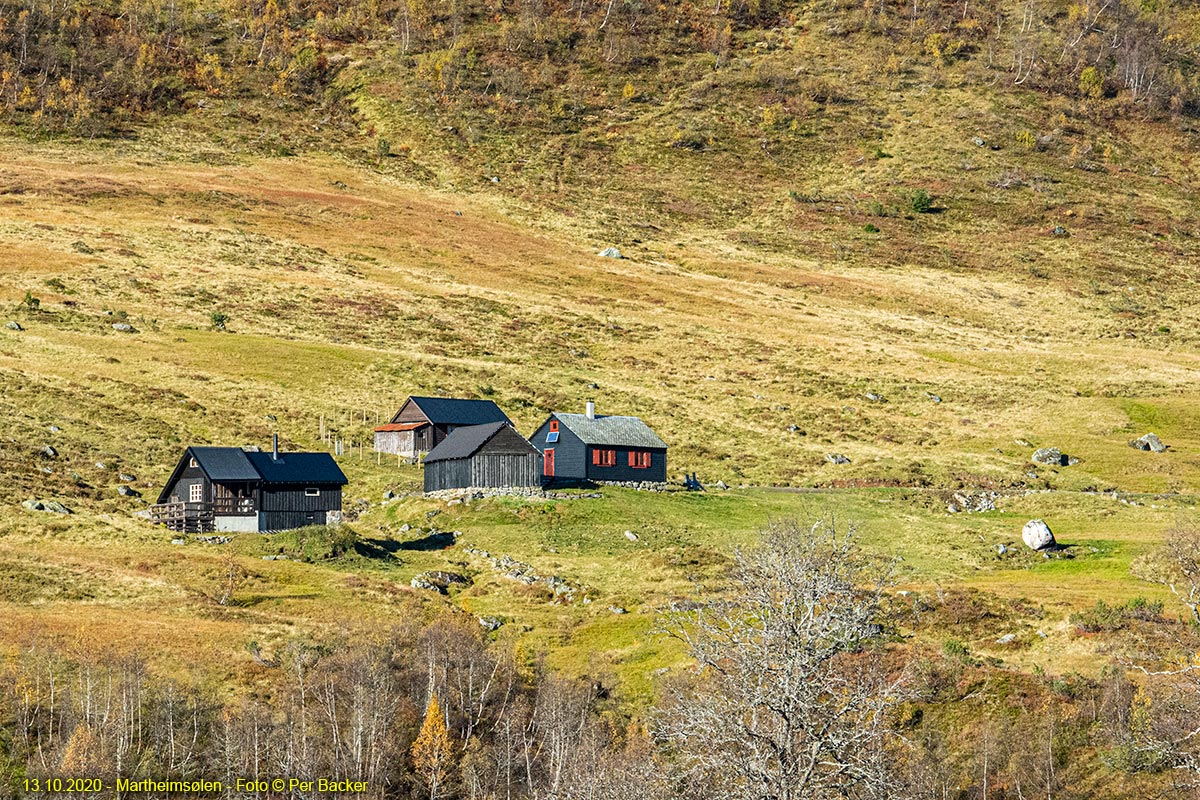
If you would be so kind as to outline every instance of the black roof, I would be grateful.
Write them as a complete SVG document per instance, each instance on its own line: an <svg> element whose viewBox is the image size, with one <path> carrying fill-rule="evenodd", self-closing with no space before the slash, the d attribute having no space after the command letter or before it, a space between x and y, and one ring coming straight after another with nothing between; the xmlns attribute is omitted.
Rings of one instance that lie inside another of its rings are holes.
<svg viewBox="0 0 1200 800"><path fill-rule="evenodd" d="M248 459L246 454L241 448L227 447L195 446L188 449L192 457L211 480L220 481L253 481L260 480L260 476Z"/></svg>
<svg viewBox="0 0 1200 800"><path fill-rule="evenodd" d="M409 398L433 424L472 425L479 425L497 422L511 422L495 402L488 400L475 400L452 398L426 397L413 396Z"/></svg>
<svg viewBox="0 0 1200 800"><path fill-rule="evenodd" d="M280 453L276 460L270 452L249 452L244 454L266 484L328 484L345 485L349 482L331 455L323 452L294 452Z"/></svg>
<svg viewBox="0 0 1200 800"><path fill-rule="evenodd" d="M270 452L248 452L236 447L193 446L187 449L159 496L158 503L164 503L190 458L194 459L210 480L219 482L238 481L272 484L325 484L346 485L348 480L329 453L297 452L280 453L278 460L273 460Z"/></svg>
<svg viewBox="0 0 1200 800"><path fill-rule="evenodd" d="M460 427L455 430L425 456L424 462L460 459L472 456L499 432L510 427L509 422L494 422L489 424Z"/></svg>

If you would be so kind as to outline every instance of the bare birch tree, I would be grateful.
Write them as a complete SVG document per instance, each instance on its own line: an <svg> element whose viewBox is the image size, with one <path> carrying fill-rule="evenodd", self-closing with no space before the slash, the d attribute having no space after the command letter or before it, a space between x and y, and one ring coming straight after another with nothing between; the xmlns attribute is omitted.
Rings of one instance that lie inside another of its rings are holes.
<svg viewBox="0 0 1200 800"><path fill-rule="evenodd" d="M794 800L896 796L898 785L888 767L889 712L904 695L904 680L882 668L879 617L880 600L890 584L890 569L873 569L856 550L853 541L854 528L840 529L831 518L806 527L793 523L772 525L763 534L760 547L736 554L734 595L730 599L673 620L670 632L686 643L699 668L692 683L672 688L666 708L655 717L654 734L674 754L683 784L692 794L742 800Z"/></svg>

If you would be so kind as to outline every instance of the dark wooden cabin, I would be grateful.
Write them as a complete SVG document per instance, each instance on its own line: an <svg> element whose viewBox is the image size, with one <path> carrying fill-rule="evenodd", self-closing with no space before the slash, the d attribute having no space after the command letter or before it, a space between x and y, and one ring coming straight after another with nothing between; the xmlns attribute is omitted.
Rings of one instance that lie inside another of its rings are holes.
<svg viewBox="0 0 1200 800"><path fill-rule="evenodd" d="M412 396L408 398L389 422L375 429L375 451L413 459L433 450L457 428L501 422L511 424L510 420L493 401Z"/></svg>
<svg viewBox="0 0 1200 800"><path fill-rule="evenodd" d="M530 438L530 442L543 453L544 475L547 483L622 482L638 483L647 482L665 483L667 479L667 444L640 419L632 416L596 415L593 403L589 402L585 414L553 412Z"/></svg>
<svg viewBox="0 0 1200 800"><path fill-rule="evenodd" d="M151 510L152 518L176 531L193 532L230 531L273 531L336 522L341 520L342 488L349 482L329 453L248 451L231 447L188 447Z"/></svg>
<svg viewBox="0 0 1200 800"><path fill-rule="evenodd" d="M494 422L489 424L457 428L424 458L424 491L429 492L450 489L485 488L538 487L542 482L542 455L507 422Z"/></svg>

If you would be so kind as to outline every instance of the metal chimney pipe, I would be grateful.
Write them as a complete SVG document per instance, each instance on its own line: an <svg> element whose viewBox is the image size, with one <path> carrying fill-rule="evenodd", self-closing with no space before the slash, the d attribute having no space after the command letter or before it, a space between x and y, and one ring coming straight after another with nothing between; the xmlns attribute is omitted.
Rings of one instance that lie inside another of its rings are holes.
<svg viewBox="0 0 1200 800"><path fill-rule="evenodd" d="M278 449L279 445L278 434L273 434L273 441L272 458L273 462L278 460Z"/></svg>
<svg viewBox="0 0 1200 800"><path fill-rule="evenodd" d="M588 419L595 419L595 402L589 399L586 403L586 415Z"/></svg>

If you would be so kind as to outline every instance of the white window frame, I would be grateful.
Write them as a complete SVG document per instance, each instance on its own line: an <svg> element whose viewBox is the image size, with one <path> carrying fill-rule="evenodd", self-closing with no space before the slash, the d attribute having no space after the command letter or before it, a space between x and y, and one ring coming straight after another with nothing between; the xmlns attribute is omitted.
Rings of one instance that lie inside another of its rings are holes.
<svg viewBox="0 0 1200 800"><path fill-rule="evenodd" d="M321 492L319 488L307 487L305 489L305 497L320 497Z"/></svg>
<svg viewBox="0 0 1200 800"><path fill-rule="evenodd" d="M189 467L192 468L197 468L198 464L195 458L190 458L189 463Z"/></svg>
<svg viewBox="0 0 1200 800"><path fill-rule="evenodd" d="M203 502L203 483L194 483L189 485L189 502L195 503L199 503Z"/></svg>

